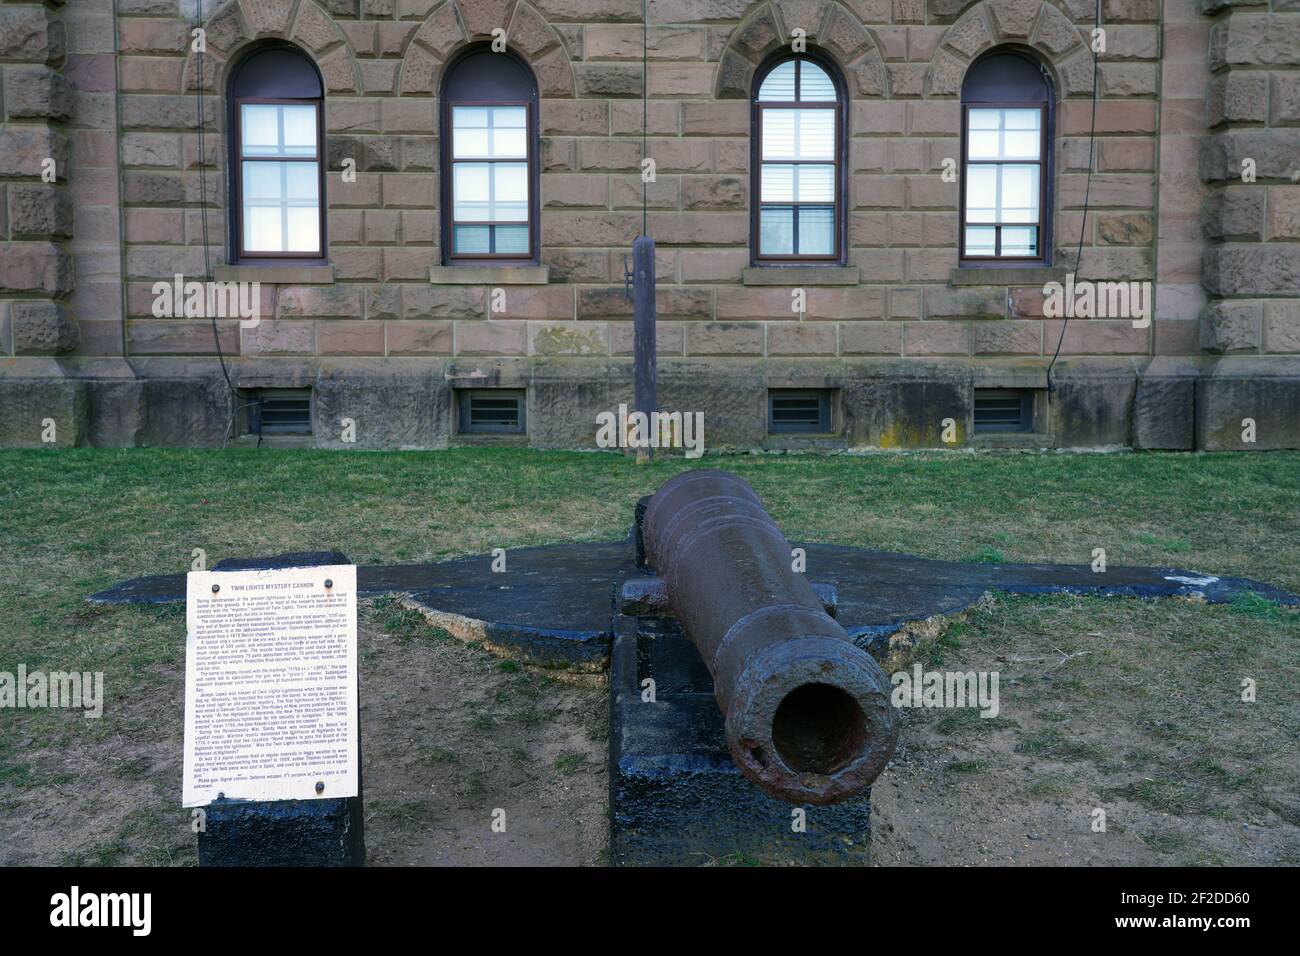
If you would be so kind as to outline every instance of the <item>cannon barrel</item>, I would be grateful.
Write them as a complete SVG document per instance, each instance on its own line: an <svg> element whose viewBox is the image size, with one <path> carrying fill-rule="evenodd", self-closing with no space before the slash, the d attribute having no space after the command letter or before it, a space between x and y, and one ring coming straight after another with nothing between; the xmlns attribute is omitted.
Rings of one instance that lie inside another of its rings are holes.
<svg viewBox="0 0 1300 956"><path fill-rule="evenodd" d="M725 717L726 739L734 761L746 776L771 795L793 803L830 804L846 799L868 787L883 770L893 751L897 733L886 674L826 611L804 574L792 569L792 549L752 488L739 477L716 469L687 471L667 481L650 499L641 526L647 560L664 582L669 605L713 676L716 700Z"/></svg>

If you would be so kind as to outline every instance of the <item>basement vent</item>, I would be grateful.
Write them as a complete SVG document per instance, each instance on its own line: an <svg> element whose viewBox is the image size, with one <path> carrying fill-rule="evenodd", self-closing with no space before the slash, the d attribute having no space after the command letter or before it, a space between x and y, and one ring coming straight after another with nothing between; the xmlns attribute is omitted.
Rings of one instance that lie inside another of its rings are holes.
<svg viewBox="0 0 1300 956"><path fill-rule="evenodd" d="M524 434L526 430L525 389L475 389L459 392L459 432L467 434Z"/></svg>
<svg viewBox="0 0 1300 956"><path fill-rule="evenodd" d="M974 403L974 433L1022 433L1031 431L1033 420L1032 408L1033 392L1027 389L976 389Z"/></svg>
<svg viewBox="0 0 1300 956"><path fill-rule="evenodd" d="M798 390L783 389L768 391L768 430L770 434L827 433L831 431L831 403L829 390Z"/></svg>
<svg viewBox="0 0 1300 956"><path fill-rule="evenodd" d="M250 397L247 418L249 434L265 436L278 435L312 435L311 398L310 389L264 389L253 392Z"/></svg>

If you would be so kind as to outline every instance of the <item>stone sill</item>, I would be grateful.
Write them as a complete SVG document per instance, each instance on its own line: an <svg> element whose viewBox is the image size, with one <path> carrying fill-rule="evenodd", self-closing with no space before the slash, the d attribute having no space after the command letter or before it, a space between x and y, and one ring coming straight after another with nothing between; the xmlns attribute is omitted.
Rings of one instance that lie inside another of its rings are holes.
<svg viewBox="0 0 1300 956"><path fill-rule="evenodd" d="M753 266L745 268L742 272L742 283L747 286L857 285L860 280L860 272L858 266L806 266L786 265L784 266Z"/></svg>
<svg viewBox="0 0 1300 956"><path fill-rule="evenodd" d="M277 434L279 435L262 436L261 443L262 447L295 448L312 448L316 447L315 435L291 435ZM259 438L254 434L242 434L233 439L232 443L233 447L257 447Z"/></svg>
<svg viewBox="0 0 1300 956"><path fill-rule="evenodd" d="M1036 450L1044 448L1053 448L1052 436L1041 433L991 433L987 432L972 436L971 446L978 449L1029 449Z"/></svg>
<svg viewBox="0 0 1300 956"><path fill-rule="evenodd" d="M977 266L953 267L950 272L949 286L1041 286L1051 281L1064 282L1067 269L1062 266L1040 266L999 267Z"/></svg>
<svg viewBox="0 0 1300 956"><path fill-rule="evenodd" d="M457 433L449 436L449 446L454 447L495 446L528 446L530 439L528 435L514 433L496 434Z"/></svg>
<svg viewBox="0 0 1300 956"><path fill-rule="evenodd" d="M434 284L463 285L543 285L549 282L549 265L505 266L498 266L434 266L430 268L430 282Z"/></svg>
<svg viewBox="0 0 1300 956"><path fill-rule="evenodd" d="M790 435L786 437L770 435L762 446L765 450L782 451L843 450L848 449L848 442L844 437L835 433L822 433L818 434Z"/></svg>
<svg viewBox="0 0 1300 956"><path fill-rule="evenodd" d="M334 269L332 265L299 265L278 263L273 265L219 265L214 268L213 272L215 281L260 282L289 285L326 285L334 283Z"/></svg>

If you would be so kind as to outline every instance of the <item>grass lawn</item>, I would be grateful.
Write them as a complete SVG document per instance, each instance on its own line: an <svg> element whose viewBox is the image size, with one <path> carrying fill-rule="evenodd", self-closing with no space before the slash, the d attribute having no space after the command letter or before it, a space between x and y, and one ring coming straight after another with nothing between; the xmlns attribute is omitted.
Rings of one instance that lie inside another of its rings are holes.
<svg viewBox="0 0 1300 956"><path fill-rule="evenodd" d="M698 463L669 458L644 468L619 455L464 448L434 453L352 453L276 450L79 450L0 453L0 669L105 671L105 715L99 721L56 710L0 710L0 862L193 863L193 836L179 804L184 651L184 610L90 607L83 597L130 576L188 570L194 548L204 548L209 566L224 557L338 548L358 563L435 561L502 547L622 537L637 499L677 471L700 464L735 471L753 484L788 537L895 550L944 559L1088 563L1094 548L1105 548L1108 564L1164 564L1254 578L1300 593L1300 453L1163 455L961 454L709 457ZM897 779L937 780L966 802L950 813L970 818L969 804L1001 800L1007 787L1049 834L1043 863L1062 858L1048 820L1083 821L1077 842L1088 847L1087 808L1111 807L1112 834L1132 852L1099 857L1078 849L1072 862L1300 862L1300 614L1257 600L1219 608L1172 601L998 598L955 624L922 652L936 666L1001 668L1003 717L991 722L913 712L905 723ZM911 796L900 791L886 849L903 862L934 862L903 812ZM599 759L560 749L544 769L567 778L601 775ZM521 680L458 644L437 660L461 653L507 692ZM371 633L392 636L394 613L371 602L362 613ZM1238 700L1245 676L1259 682L1256 704ZM488 714L480 722L483 735L511 733ZM559 702L546 712L566 720Z"/></svg>

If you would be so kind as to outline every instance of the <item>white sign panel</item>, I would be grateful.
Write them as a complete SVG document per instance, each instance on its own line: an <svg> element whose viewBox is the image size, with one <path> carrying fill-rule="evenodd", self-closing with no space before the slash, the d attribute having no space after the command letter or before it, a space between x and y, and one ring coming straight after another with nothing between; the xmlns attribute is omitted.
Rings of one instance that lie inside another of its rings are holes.
<svg viewBox="0 0 1300 956"><path fill-rule="evenodd" d="M259 801L348 797L358 794L356 568L352 564L262 571L190 572L187 579L186 685L183 806L204 806L219 798Z"/></svg>

